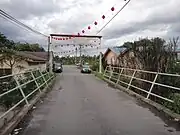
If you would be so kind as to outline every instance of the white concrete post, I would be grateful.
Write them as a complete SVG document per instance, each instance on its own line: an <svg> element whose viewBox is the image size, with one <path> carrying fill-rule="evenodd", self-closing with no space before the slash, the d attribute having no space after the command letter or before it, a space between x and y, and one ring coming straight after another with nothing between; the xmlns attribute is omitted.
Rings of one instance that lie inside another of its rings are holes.
<svg viewBox="0 0 180 135"><path fill-rule="evenodd" d="M34 80L36 85L39 90L40 93L41 91L38 84L36 79L33 73L33 71L31 71L31 76L32 74L33 80Z"/></svg>
<svg viewBox="0 0 180 135"><path fill-rule="evenodd" d="M133 80L136 73L136 71L135 69L131 77L130 81L128 85L127 90L129 89Z"/></svg>
<svg viewBox="0 0 180 135"><path fill-rule="evenodd" d="M43 73L40 71L39 71L41 75L42 78L43 76L43 79L47 86L48 88L48 85ZM48 72L47 71L47 73L48 73Z"/></svg>
<svg viewBox="0 0 180 135"><path fill-rule="evenodd" d="M29 105L29 103L27 99L27 98L24 93L18 80L15 75L14 79L16 82L17 86L19 89L22 95L24 100L25 100L26 104Z"/></svg>
<svg viewBox="0 0 180 135"><path fill-rule="evenodd" d="M118 79L116 83L117 85L119 83L120 77L123 72L123 68L122 68L119 74Z"/></svg>
<svg viewBox="0 0 180 135"><path fill-rule="evenodd" d="M158 76L158 74L157 72L153 81L150 89L146 98L147 99L148 99L151 93L153 88Z"/></svg>
<svg viewBox="0 0 180 135"><path fill-rule="evenodd" d="M100 57L99 58L99 73L102 73L102 61L101 48L101 38L100 40L100 44L99 51L100 49L99 53Z"/></svg>

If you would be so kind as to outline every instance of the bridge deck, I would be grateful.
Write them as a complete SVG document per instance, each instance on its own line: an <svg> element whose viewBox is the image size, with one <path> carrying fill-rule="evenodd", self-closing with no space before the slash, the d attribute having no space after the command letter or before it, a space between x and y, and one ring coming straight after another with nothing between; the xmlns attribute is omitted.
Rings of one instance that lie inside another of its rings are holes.
<svg viewBox="0 0 180 135"><path fill-rule="evenodd" d="M71 67L64 67L64 72L62 77L58 76L55 85L53 89L45 99L43 103L37 107L37 109L32 113L32 117L28 124L22 133L22 135L170 135L168 134L176 135L180 134L180 132L171 127L169 127L157 116L153 113L147 108L142 107L135 99L120 91L107 86L105 82L95 78L93 75L89 75L81 74L78 69Z"/></svg>

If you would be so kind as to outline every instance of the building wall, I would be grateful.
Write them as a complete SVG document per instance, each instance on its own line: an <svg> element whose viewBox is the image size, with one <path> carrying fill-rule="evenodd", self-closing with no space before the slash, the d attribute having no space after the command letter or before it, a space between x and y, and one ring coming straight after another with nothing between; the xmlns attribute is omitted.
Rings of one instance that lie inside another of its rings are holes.
<svg viewBox="0 0 180 135"><path fill-rule="evenodd" d="M135 57L133 52L131 51L127 51L129 52L126 52L118 57L119 61L119 66L127 68L137 69L141 69L141 64L136 57Z"/></svg>
<svg viewBox="0 0 180 135"><path fill-rule="evenodd" d="M110 52L106 55L105 60L106 61L108 65L116 65L117 63L117 56L114 52L110 51L108 51Z"/></svg>
<svg viewBox="0 0 180 135"><path fill-rule="evenodd" d="M15 74L26 71L33 69L40 69L42 71L46 70L46 63L45 62L37 65L29 65L28 62L23 60L24 61L18 62L18 63L14 65L12 72L12 74ZM4 64L0 65L0 69L10 69L10 68L6 63L2 63Z"/></svg>

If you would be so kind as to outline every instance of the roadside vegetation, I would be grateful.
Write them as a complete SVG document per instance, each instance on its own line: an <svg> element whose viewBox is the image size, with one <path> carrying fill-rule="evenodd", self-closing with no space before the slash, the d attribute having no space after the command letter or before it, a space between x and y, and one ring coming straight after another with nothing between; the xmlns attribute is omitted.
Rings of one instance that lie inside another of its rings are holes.
<svg viewBox="0 0 180 135"><path fill-rule="evenodd" d="M134 57L129 57L125 67L123 62L122 64L121 62L124 58L123 54L118 57L120 64L115 66L123 67L127 68L131 68L132 63L130 61L136 62L133 64L139 64L140 69L148 71L167 73L176 74L180 74L180 60L177 52L178 52L179 37L168 40L170 41L165 41L164 39L157 37L156 38L148 39L149 38L140 39L137 41L124 43L123 47L126 47L128 51L134 52L133 53ZM164 106L165 106L176 113L180 113L180 91L178 90L173 90L169 88L165 88L160 86L157 86L153 88L153 92L158 95L168 98L174 101L174 103L167 102L158 98L153 97L155 96L150 96L150 99ZM180 84L179 77L175 77L160 75L162 76L158 76L157 81L158 82L172 86L176 86L176 87L180 88ZM132 83L133 84L143 89L145 89L149 88L151 84L150 84L140 81L134 79ZM140 77L146 80L153 80L155 76L151 74L147 73L139 73ZM146 96L145 93L132 87L130 89L141 95ZM131 79L124 77L124 81L128 83ZM127 63L131 63L128 65ZM123 79L123 77L120 78Z"/></svg>
<svg viewBox="0 0 180 135"><path fill-rule="evenodd" d="M14 65L18 65L18 64L23 58L16 53L18 51L26 51L39 52L46 51L38 44L32 44L16 42L13 41L8 39L8 38L1 33L0 34L0 66L3 66L4 63L9 66L12 72ZM3 107L7 109L11 107L22 99L22 94L21 96L20 90L14 90L14 91L7 94L1 97L0 98L0 107ZM2 94L7 91L16 87L17 87L16 81L15 81L14 77L10 76L0 80L0 94ZM25 94L28 94L37 87L34 81L21 88L25 91ZM32 77L30 73L28 73L21 76L17 77L20 83L24 83L30 80L32 80ZM37 81L40 86L43 82L42 78L39 78ZM33 72L34 76L40 75L41 74L37 72ZM19 67L19 68L23 68L20 64ZM3 75L0 72L0 76L5 76ZM28 98L32 98L34 96L32 96Z"/></svg>

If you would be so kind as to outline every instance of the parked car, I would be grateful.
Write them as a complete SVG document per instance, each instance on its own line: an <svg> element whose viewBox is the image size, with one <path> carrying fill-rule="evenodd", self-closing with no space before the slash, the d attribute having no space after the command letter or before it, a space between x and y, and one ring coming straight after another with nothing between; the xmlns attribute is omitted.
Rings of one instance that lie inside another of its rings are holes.
<svg viewBox="0 0 180 135"><path fill-rule="evenodd" d="M61 63L55 63L53 66L53 70L55 73L59 73L63 72L63 68Z"/></svg>
<svg viewBox="0 0 180 135"><path fill-rule="evenodd" d="M81 72L82 73L91 73L91 70L89 65L82 65Z"/></svg>

